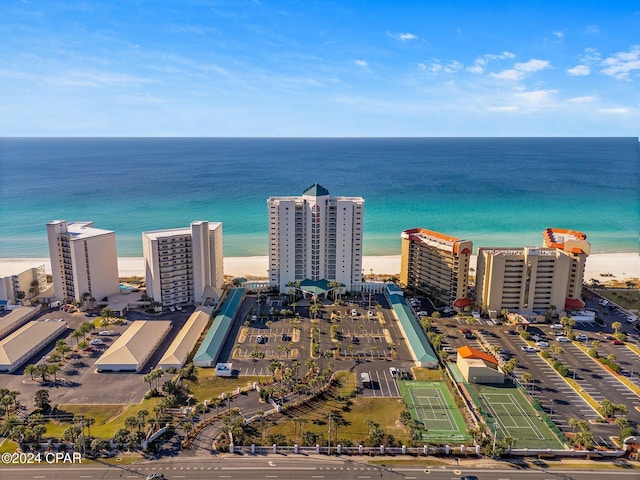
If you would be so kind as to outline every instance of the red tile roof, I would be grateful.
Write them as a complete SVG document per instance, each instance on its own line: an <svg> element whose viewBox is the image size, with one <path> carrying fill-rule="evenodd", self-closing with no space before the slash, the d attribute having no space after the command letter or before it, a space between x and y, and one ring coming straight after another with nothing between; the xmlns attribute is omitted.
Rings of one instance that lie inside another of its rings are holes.
<svg viewBox="0 0 640 480"><path fill-rule="evenodd" d="M472 358L481 359L496 365L498 365L497 361L492 355L465 345L465 346L461 347L457 349L457 353L464 358Z"/></svg>

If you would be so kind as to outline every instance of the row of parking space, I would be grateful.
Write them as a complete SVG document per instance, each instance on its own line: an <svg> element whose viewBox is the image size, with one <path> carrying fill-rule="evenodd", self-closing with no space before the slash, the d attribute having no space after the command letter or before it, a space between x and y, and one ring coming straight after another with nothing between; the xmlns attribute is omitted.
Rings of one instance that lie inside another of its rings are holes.
<svg viewBox="0 0 640 480"><path fill-rule="evenodd" d="M372 397L401 397L396 378L401 371L392 366L390 370L386 369L365 370L359 371L359 381L362 386L361 392L363 396Z"/></svg>
<svg viewBox="0 0 640 480"><path fill-rule="evenodd" d="M589 419L596 419L598 415L562 378L544 359L537 355L526 355L526 362L519 362L519 366L514 371L514 375L523 385L522 376L526 372L534 377L534 383L527 387L532 396L538 400L548 414L558 427L566 431L572 428L567 424L571 414ZM491 348L495 345L503 352L499 354L501 361L505 361L512 357L522 357L521 353L510 352L499 340L495 335L483 335L484 342ZM515 337L512 342L521 349L529 345L519 337Z"/></svg>
<svg viewBox="0 0 640 480"><path fill-rule="evenodd" d="M640 406L640 397L629 389L614 376L602 369L602 380L606 385L606 391L602 392L594 388L587 379L583 380L578 376L576 380L586 392L599 402L606 398L611 399L611 394L615 391L619 397L624 398L625 404L629 407ZM596 370L601 368L583 351L573 344L565 346L567 353L575 356L580 360L582 365L589 365L590 362Z"/></svg>

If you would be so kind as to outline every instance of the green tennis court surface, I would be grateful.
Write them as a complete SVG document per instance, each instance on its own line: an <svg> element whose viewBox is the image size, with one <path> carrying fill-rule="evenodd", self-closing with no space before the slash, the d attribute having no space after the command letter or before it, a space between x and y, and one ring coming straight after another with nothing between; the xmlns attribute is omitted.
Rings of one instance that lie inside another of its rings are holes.
<svg viewBox="0 0 640 480"><path fill-rule="evenodd" d="M420 423L423 427L415 431L415 437L424 441L443 442L464 442L470 438L466 431L466 425L462 416L444 382L399 381L398 384L412 419Z"/></svg>
<svg viewBox="0 0 640 480"><path fill-rule="evenodd" d="M529 404L518 389L513 386L494 386L474 384L467 384L467 388L473 391L482 413L487 421L487 425L495 431L499 440L508 437L515 439L515 448L541 448L560 449L565 448L534 408Z"/></svg>

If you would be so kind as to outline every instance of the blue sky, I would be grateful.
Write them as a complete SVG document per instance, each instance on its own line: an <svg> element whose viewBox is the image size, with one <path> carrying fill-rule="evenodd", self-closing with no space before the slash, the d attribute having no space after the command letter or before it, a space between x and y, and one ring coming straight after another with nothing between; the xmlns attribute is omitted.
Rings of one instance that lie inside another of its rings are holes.
<svg viewBox="0 0 640 480"><path fill-rule="evenodd" d="M640 118L640 4L636 1L428 1L420 1L120 0L2 0L0 12L0 136L637 136Z"/></svg>

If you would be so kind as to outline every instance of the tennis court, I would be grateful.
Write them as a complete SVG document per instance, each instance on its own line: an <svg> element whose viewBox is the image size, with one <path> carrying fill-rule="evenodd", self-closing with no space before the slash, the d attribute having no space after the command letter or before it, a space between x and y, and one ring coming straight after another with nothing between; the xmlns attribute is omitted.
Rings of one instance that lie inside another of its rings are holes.
<svg viewBox="0 0 640 480"><path fill-rule="evenodd" d="M481 411L486 418L487 424L495 430L498 439L509 437L515 439L517 448L564 448L556 436L545 423L543 419L523 397L517 388L500 388L476 384L468 386L476 391L475 392L480 402Z"/></svg>
<svg viewBox="0 0 640 480"><path fill-rule="evenodd" d="M442 441L464 441L469 439L464 420L444 382L430 382L402 381L398 384L410 414L413 419L421 423L425 427L415 434L423 440Z"/></svg>

